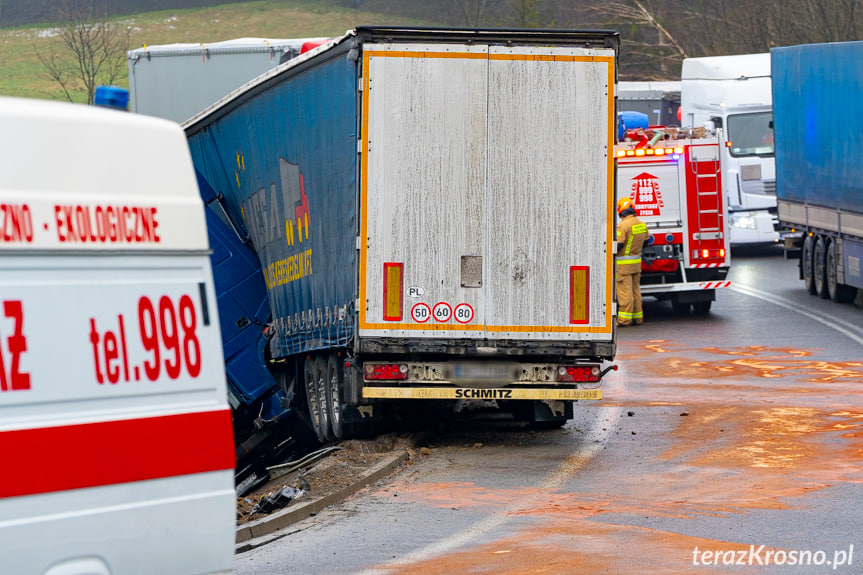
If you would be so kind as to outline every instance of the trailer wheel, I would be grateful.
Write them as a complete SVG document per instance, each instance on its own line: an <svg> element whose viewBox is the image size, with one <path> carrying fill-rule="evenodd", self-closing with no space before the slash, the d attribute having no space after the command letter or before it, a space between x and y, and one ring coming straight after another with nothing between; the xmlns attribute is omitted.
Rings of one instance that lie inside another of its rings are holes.
<svg viewBox="0 0 863 575"><path fill-rule="evenodd" d="M827 261L827 250L825 238L819 236L815 243L813 261L814 281L817 295L825 299L830 297L829 291L827 285L826 265Z"/></svg>
<svg viewBox="0 0 863 575"><path fill-rule="evenodd" d="M341 407L344 385L344 367L337 353L333 353L329 355L326 370L326 379L327 383L325 396L328 409L330 426L332 431L333 439L340 441L345 438L344 428L341 415Z"/></svg>
<svg viewBox="0 0 863 575"><path fill-rule="evenodd" d="M324 444L326 437L322 423L322 419L321 406L322 402L319 394L318 381L316 370L316 362L314 358L310 356L306 358L304 366L304 384L310 422L319 442Z"/></svg>
<svg viewBox="0 0 863 575"><path fill-rule="evenodd" d="M331 424L331 419L330 406L327 397L327 389L329 385L327 374L327 358L323 355L319 355L315 361L315 368L318 391L317 395L320 406L320 410L321 416L320 420L321 432L326 441L332 441L334 437Z"/></svg>
<svg viewBox="0 0 863 575"><path fill-rule="evenodd" d="M856 288L843 284L838 283L838 269L837 250L835 242L831 242L828 249L827 254L826 272L828 292L831 299L839 303L845 303L853 300L856 295Z"/></svg>
<svg viewBox="0 0 863 575"><path fill-rule="evenodd" d="M811 294L816 294L815 277L813 266L814 238L807 234L804 240L801 252L801 260L800 262L805 289Z"/></svg>
<svg viewBox="0 0 863 575"><path fill-rule="evenodd" d="M674 314L679 316L688 315L690 310L691 304L688 302L680 302L677 296L672 296L670 301L672 308Z"/></svg>
<svg viewBox="0 0 863 575"><path fill-rule="evenodd" d="M697 315L703 316L708 314L711 308L712 300L707 300L705 301L698 301L692 303L694 313Z"/></svg>

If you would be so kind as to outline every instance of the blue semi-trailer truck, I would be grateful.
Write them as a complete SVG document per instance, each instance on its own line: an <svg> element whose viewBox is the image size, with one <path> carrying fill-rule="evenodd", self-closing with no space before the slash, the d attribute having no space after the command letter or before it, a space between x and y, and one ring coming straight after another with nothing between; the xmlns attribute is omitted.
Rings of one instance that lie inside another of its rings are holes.
<svg viewBox="0 0 863 575"><path fill-rule="evenodd" d="M778 215L783 226L794 231L785 241L786 253L799 257L800 276L808 292L840 302L853 301L863 289L861 262L863 258L863 164L860 160L860 151L863 146L863 117L856 113L863 95L863 42L812 44L771 49L774 130L776 151Z"/></svg>
<svg viewBox="0 0 863 575"><path fill-rule="evenodd" d="M602 378L612 367L616 349L614 275L615 227L615 95L619 38L613 31L586 31L361 27L268 71L183 123L213 226L241 261L220 301L220 316L237 338L226 356L236 407L254 416L253 437L290 410L304 413L319 442L349 437L407 406L457 406L475 399L490 402L539 427L557 427L572 417L574 401L601 399ZM214 269L234 269L227 256Z"/></svg>

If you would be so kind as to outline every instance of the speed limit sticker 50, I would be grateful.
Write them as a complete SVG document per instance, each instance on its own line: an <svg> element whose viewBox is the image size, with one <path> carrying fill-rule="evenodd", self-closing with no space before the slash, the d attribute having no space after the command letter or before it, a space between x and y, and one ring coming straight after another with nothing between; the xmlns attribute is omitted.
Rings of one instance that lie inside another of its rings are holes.
<svg viewBox="0 0 863 575"><path fill-rule="evenodd" d="M415 322L420 323L424 323L428 321L431 317L431 308L427 304L423 303L417 303L412 307L411 312L411 317Z"/></svg>

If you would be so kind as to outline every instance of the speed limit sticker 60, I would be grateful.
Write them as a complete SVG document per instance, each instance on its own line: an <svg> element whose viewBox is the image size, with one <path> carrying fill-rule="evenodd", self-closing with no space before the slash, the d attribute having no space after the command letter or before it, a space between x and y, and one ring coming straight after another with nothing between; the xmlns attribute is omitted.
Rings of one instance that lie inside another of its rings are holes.
<svg viewBox="0 0 863 575"><path fill-rule="evenodd" d="M434 305L432 312L435 320L439 322L448 322L452 315L452 308L449 303L443 302L439 302Z"/></svg>

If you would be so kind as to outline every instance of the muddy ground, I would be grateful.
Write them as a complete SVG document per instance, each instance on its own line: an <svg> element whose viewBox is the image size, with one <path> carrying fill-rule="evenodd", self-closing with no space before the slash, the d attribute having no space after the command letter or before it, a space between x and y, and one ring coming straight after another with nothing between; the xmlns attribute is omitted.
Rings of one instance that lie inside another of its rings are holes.
<svg viewBox="0 0 863 575"><path fill-rule="evenodd" d="M390 433L366 440L351 440L342 442L335 446L337 449L322 459L312 463L307 467L271 480L249 493L237 498L237 524L241 525L265 517L270 514L313 497L317 499L337 492L346 487L373 467L387 456L397 451L408 451L409 457L405 465L408 465L420 455L421 449L416 447L417 439L415 434L406 434ZM283 506L267 511L262 501L269 496L273 498L287 486L304 492Z"/></svg>

